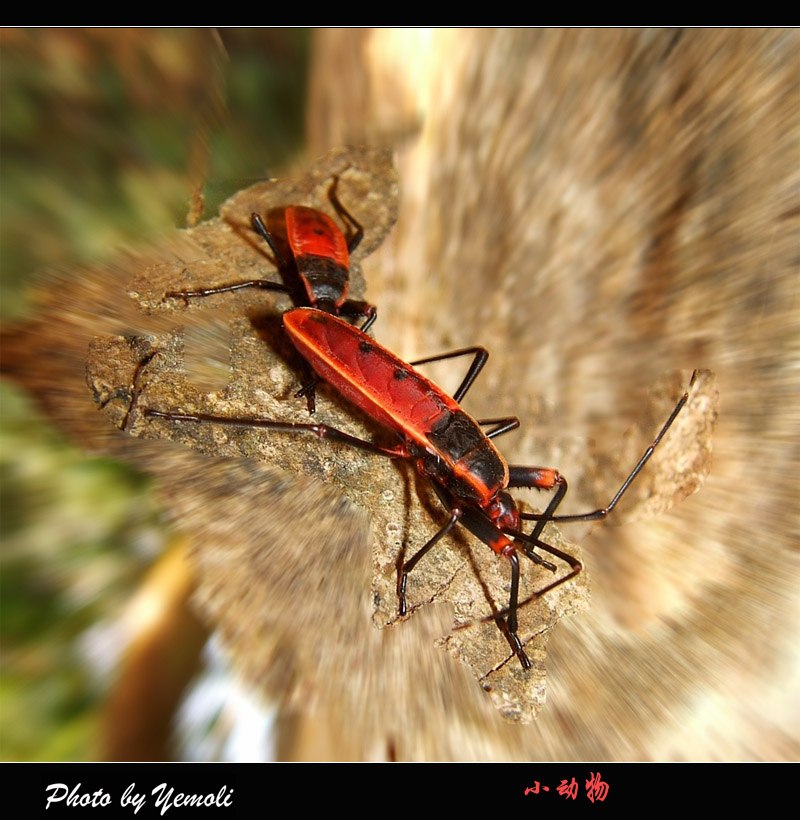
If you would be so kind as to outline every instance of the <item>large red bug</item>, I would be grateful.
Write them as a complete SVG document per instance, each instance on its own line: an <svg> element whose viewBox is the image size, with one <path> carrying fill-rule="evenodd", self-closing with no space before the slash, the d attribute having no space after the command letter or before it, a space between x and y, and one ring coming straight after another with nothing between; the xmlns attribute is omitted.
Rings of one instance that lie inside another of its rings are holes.
<svg viewBox="0 0 800 820"><path fill-rule="evenodd" d="M367 331L377 317L376 307L366 301L348 299L350 256L360 243L364 234L362 226L342 204L337 195L338 177L334 177L328 192L328 198L345 225L347 237L327 214L307 206L288 206L284 211L286 243L291 254L290 261L281 250L277 236L270 232L259 214L253 212L251 219L254 230L265 240L271 249L280 272L294 287L273 280L255 279L224 285L166 292L165 297L188 299L252 288L282 292L292 294L296 305L307 305L333 315L365 319L360 330ZM315 392L316 378L311 378L296 396L306 396L310 414L315 411Z"/></svg>
<svg viewBox="0 0 800 820"><path fill-rule="evenodd" d="M532 667L517 633L520 571L518 553L555 573L559 567L535 553L536 546L568 565L569 571L542 588L532 597L540 597L579 574L582 563L539 538L547 521L568 522L603 519L612 511L649 458L689 398L686 390L659 432L607 506L585 514L555 515L567 491L567 482L555 469L508 465L490 440L519 426L519 419L511 417L475 421L458 405L489 358L485 348L471 347L416 361L421 364L467 355L475 357L452 398L413 368L359 330L341 319L313 308L296 308L283 315L284 326L294 345L319 376L399 440L392 446L382 446L325 425L145 410L146 416L170 420L253 426L277 432L309 433L391 458L411 459L419 473L428 479L450 515L441 529L400 568L397 586L400 615L407 612L406 591L408 575L424 557L459 522L512 565L508 608L494 616L524 669ZM521 513L507 489L511 487L556 490L545 511L539 514ZM522 520L536 521L530 534L520 530ZM492 426L485 434L480 427Z"/></svg>

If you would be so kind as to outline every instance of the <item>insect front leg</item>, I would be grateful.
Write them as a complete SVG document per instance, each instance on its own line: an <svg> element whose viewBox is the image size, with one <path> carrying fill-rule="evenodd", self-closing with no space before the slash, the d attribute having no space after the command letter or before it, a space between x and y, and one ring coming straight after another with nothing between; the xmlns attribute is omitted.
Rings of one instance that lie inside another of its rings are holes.
<svg viewBox="0 0 800 820"><path fill-rule="evenodd" d="M524 669L530 669L531 665L518 634L517 612L519 605L520 567L517 551L522 547L523 554L535 563L539 564L555 572L557 567L534 554L531 549L508 537L518 535L524 537L522 533L507 533L499 528L480 510L465 505L462 512L461 523L465 527L496 554L508 560L511 568L511 580L508 607L488 619L494 620L506 638L512 650L519 660ZM437 486L437 493L445 504L449 504L449 493ZM564 556L560 551L556 551L559 557ZM574 561L570 555L569 560Z"/></svg>
<svg viewBox="0 0 800 820"><path fill-rule="evenodd" d="M513 551L506 555L511 564L511 574L512 572L508 614L504 622L501 616L498 621L506 626L504 631L513 651L517 656L523 668L527 670L531 668L531 663L517 634L517 614L519 590L519 558Z"/></svg>
<svg viewBox="0 0 800 820"><path fill-rule="evenodd" d="M364 234L363 227L342 204L338 198L337 191L339 177L335 176L328 192L329 199L334 208L345 223L348 229L354 231L347 241L348 253L351 255L360 243Z"/></svg>
<svg viewBox="0 0 800 820"><path fill-rule="evenodd" d="M234 292L245 289L253 288L287 293L291 293L291 289L281 283L263 279L254 279L225 285L182 290L169 291L165 294L165 298L181 298L185 300L196 297L205 297L216 294ZM251 218L254 229L265 239L274 255L277 267L281 270L286 270L286 263L278 248L273 236L268 230L260 217L257 213L252 213Z"/></svg>
<svg viewBox="0 0 800 820"><path fill-rule="evenodd" d="M538 521L530 536L537 539L547 521L566 522L591 521L603 519L609 515L650 458L688 400L690 390L695 381L697 372L693 371L687 390L676 404L667 420L612 499L605 507L581 514L555 515L555 511L561 502L567 490L567 481L556 471L539 468L509 467L510 475L509 486L522 487L537 487L541 489L550 489L554 486L559 486L556 494L543 514L520 513L520 519Z"/></svg>

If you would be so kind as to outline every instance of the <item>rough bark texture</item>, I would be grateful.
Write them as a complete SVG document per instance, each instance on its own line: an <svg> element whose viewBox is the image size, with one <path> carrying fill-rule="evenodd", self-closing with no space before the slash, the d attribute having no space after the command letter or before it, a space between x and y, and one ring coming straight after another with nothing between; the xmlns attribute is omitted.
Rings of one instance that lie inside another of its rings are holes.
<svg viewBox="0 0 800 820"><path fill-rule="evenodd" d="M327 566L320 552L335 556L338 541L351 542L352 509L335 498L310 502L305 487L242 512L237 505L209 502L202 514L204 522L230 517L240 534L219 548L204 540L196 549L200 590L212 624L218 626L254 681L265 680L270 654L241 629L243 624L269 625L281 644L291 648L294 677L306 691L350 690L351 683L336 670L369 664L363 648L382 641L370 628L392 626L398 621L397 576L401 556L411 557L436 531L447 516L432 492L410 467L305 434L280 434L263 430L147 418L145 408L300 423L309 421L303 402L292 398L302 372L281 327L280 315L288 300L260 290L185 299L164 296L172 288L207 287L259 277L280 281L259 247L254 252L248 214L301 203L323 208L332 177L339 177L339 193L365 227L365 238L357 256L370 252L394 222L397 194L396 177L388 151L350 149L334 151L313 166L302 181L266 182L238 194L221 209L224 216L183 233L197 247L175 263L148 265L134 280L130 293L146 312L181 316L189 311L211 311L228 301L232 331L230 380L225 390L205 395L185 376L183 330L155 338L98 337L91 343L86 379L97 403L115 425L144 438L171 438L213 456L245 456L326 482L369 514L373 535L362 535L371 546L373 578L352 588L352 577L363 579L369 567L363 551L345 551L346 560ZM508 565L460 534L438 546L409 578L408 599L414 612L427 601L452 603L460 629L437 636L472 672L507 719L531 721L543 703L545 691L545 642L558 617L586 606L586 575L522 609L520 634L535 668L524 672L495 622L482 623L482 617L505 608L508 600ZM394 434L359 419L358 410L329 391L322 390L315 420L363 438L381 437L391 446ZM520 600L526 600L553 579L548 572L525 565ZM673 480L673 493L708 470L705 459ZM545 535L557 548L565 545L551 526ZM244 520L252 521L252 532L244 539ZM298 580L286 584L287 564ZM318 595L319 579L324 577L326 594Z"/></svg>

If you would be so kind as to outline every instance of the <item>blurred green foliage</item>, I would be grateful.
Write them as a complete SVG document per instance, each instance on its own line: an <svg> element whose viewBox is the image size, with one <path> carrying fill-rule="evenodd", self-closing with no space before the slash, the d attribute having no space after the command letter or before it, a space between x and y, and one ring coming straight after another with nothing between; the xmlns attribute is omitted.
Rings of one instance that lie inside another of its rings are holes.
<svg viewBox="0 0 800 820"><path fill-rule="evenodd" d="M0 272L3 278L2 317L7 318L21 309L22 281L33 271L50 264L97 262L111 258L123 242L133 243L168 226L183 226L193 185L205 180L209 212L213 214L221 201L244 185L274 174L302 149L305 88L310 35L307 30L281 29L102 30L42 29L2 31L3 72L0 76L2 172L2 208L0 224Z"/></svg>
<svg viewBox="0 0 800 820"><path fill-rule="evenodd" d="M311 37L307 30L7 29L0 33L2 52L0 139L0 314L4 321L25 317L31 274L42 268L111 260L123 245L139 245L166 228L184 225L192 194L205 180L206 215L213 215L219 203L240 187L276 173L302 150L306 77ZM9 384L0 385L0 462L2 667L0 757L6 760L92 760L96 715L108 662L113 616L164 543L145 479L118 463L86 456L38 415L30 399Z"/></svg>
<svg viewBox="0 0 800 820"><path fill-rule="evenodd" d="M112 645L113 618L164 542L147 489L147 482L124 466L107 459L89 458L40 418L28 397L9 384L0 384L3 421L0 430L0 534L3 549L0 565L0 616L3 656L0 708L2 712L2 757L6 760L76 760L93 758L95 709L113 659L103 652Z"/></svg>

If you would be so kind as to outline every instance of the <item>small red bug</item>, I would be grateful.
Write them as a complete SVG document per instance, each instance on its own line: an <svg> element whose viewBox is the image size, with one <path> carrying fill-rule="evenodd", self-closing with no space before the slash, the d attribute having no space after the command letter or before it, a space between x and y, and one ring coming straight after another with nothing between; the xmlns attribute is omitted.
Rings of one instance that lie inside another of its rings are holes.
<svg viewBox="0 0 800 820"><path fill-rule="evenodd" d="M367 331L377 317L376 306L364 301L348 299L350 256L363 239L363 227L341 203L337 195L338 177L334 177L328 195L332 205L345 224L349 237L345 236L333 220L326 214L307 206L288 206L284 212L287 242L292 255L291 264L279 250L277 239L267 228L259 214L253 213L251 217L253 228L266 241L273 253L279 270L290 279L298 280L303 292L294 295L295 305L305 304L334 315L365 319L361 331ZM167 292L165 297L186 299L253 288L291 293L293 289L282 283L260 278L221 286ZM314 412L316 378L311 378L296 395L307 397L309 414Z"/></svg>
<svg viewBox="0 0 800 820"><path fill-rule="evenodd" d="M511 564L509 607L495 617L524 669L532 667L517 633L520 552L530 560L556 573L557 566L534 553L535 546L568 564L571 570L536 593L537 598L576 576L583 567L577 559L539 539L547 521L588 521L607 517L630 486L689 398L685 392L654 440L607 506L584 514L554 515L567 491L567 482L555 469L508 465L490 440L519 426L519 419L512 417L476 421L458 405L489 358L484 347L467 348L413 362L417 365L469 354L475 356L462 382L452 398L427 378L355 327L334 316L312 308L296 308L284 314L283 324L294 345L320 377L400 440L392 447L384 447L324 425L144 410L146 416L176 421L208 422L259 427L278 432L306 432L392 458L412 459L418 472L429 480L450 514L444 526L401 567L397 587L400 615L407 613L406 588L408 575L431 548L459 522ZM556 490L552 499L542 514L520 513L508 490L509 486ZM522 519L537 522L529 534L520 529ZM492 429L485 433L480 428L490 425Z"/></svg>

